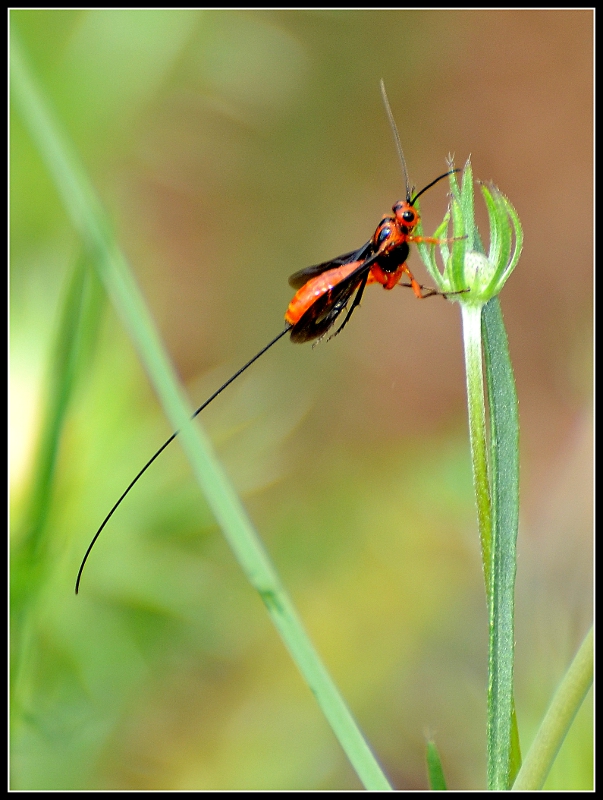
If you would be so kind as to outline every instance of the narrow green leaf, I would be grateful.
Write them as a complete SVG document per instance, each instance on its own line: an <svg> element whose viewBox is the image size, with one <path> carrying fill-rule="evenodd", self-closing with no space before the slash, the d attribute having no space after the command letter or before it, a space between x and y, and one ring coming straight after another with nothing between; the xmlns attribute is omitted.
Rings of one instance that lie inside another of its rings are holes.
<svg viewBox="0 0 603 800"><path fill-rule="evenodd" d="M425 265L427 270L435 285L440 291L444 291L450 288L447 283L443 278L438 267L436 257L436 246L427 244L423 242L416 242L417 249L422 260ZM445 237L450 217L448 212L443 221L432 235L434 239ZM449 254L447 245L444 242L440 247L443 259L445 265ZM419 238L425 235L420 216L415 235ZM417 201L416 208L420 215L419 201Z"/></svg>
<svg viewBox="0 0 603 800"><path fill-rule="evenodd" d="M434 238L441 238L442 240L439 246L442 263L446 265L451 255L450 247L446 241L448 228L451 220L451 215L450 210L448 210L443 220L442 224L438 227L434 233Z"/></svg>
<svg viewBox="0 0 603 800"><path fill-rule="evenodd" d="M484 348L490 417L490 445L492 516L492 571L490 617L489 699L488 726L488 788L498 790L510 789L511 762L518 759L511 754L511 736L513 709L514 621L514 592L516 568L516 545L519 509L519 431L517 397L505 330L498 299L494 298L484 307L483 320Z"/></svg>
<svg viewBox="0 0 603 800"><path fill-rule="evenodd" d="M514 699L513 697L511 728L510 754L509 773L509 785L512 785L522 765L522 759L518 725Z"/></svg>
<svg viewBox="0 0 603 800"><path fill-rule="evenodd" d="M574 659L555 694L513 786L513 790L541 790L551 767L573 721L592 684L593 678L593 632L592 627L582 643Z"/></svg>
<svg viewBox="0 0 603 800"><path fill-rule="evenodd" d="M48 514L55 471L61 436L77 375L82 373L82 362L90 350L98 333L100 318L105 298L96 276L90 273L84 258L80 257L75 265L65 297L55 341L49 362L49 373L46 379L47 389L37 455L34 461L36 470L33 478L25 530L20 538L20 546L34 557L38 550Z"/></svg>
<svg viewBox="0 0 603 800"><path fill-rule="evenodd" d="M106 298L96 276L91 273L81 256L74 266L60 311L58 327L50 354L42 413L30 490L26 501L23 527L15 537L15 544L11 546L10 605L12 626L11 645L11 726L15 725L31 702L31 677L36 669L36 659L32 645L31 611L39 600L53 568L54 560L47 555L53 551L48 522L52 502L57 463L63 430L67 419L70 403L79 378L86 372L85 368L98 333L101 314Z"/></svg>
<svg viewBox="0 0 603 800"><path fill-rule="evenodd" d="M456 292L466 287L466 283L464 275L465 263L465 254L467 250L468 237L467 239L466 219L462 211L462 205L453 194L451 202L451 212L453 224L453 237L458 240L454 242L452 248L452 257L450 261L450 283ZM468 178L464 177L463 186L467 183Z"/></svg>
<svg viewBox="0 0 603 800"><path fill-rule="evenodd" d="M446 790L447 787L441 762L435 743L431 740L427 742L426 755L427 767L429 786L430 790Z"/></svg>
<svg viewBox="0 0 603 800"><path fill-rule="evenodd" d="M505 199L495 186L493 189L496 206L496 211L499 222L500 234L501 238L500 245L500 256L496 263L499 265L493 282L498 283L500 276L506 269L509 263L512 246L512 230L509 224L509 217L505 203Z"/></svg>
<svg viewBox="0 0 603 800"><path fill-rule="evenodd" d="M495 275L496 293L501 290L508 277L515 267L521 254L523 245L523 230L519 218L515 209L508 199L501 193L499 193L499 198L507 217L511 221L515 241L513 251L510 259L507 255L507 264L501 264Z"/></svg>
<svg viewBox="0 0 603 800"><path fill-rule="evenodd" d="M462 187L460 195L460 202L462 210L462 214L466 228L467 239L466 246L468 250L477 250L476 241L477 227L475 223L473 173L470 159L468 159L463 170L463 178Z"/></svg>
<svg viewBox="0 0 603 800"><path fill-rule="evenodd" d="M497 207L489 187L482 185L481 189L488 211L490 227L490 245L488 254L488 258L493 264L498 264L500 260L501 244L501 221L497 212Z"/></svg>

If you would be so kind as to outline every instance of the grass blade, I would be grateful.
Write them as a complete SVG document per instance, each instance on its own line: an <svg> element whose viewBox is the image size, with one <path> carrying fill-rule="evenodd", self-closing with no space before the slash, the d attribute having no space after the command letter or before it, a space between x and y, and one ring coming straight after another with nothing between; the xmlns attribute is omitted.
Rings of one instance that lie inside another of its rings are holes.
<svg viewBox="0 0 603 800"><path fill-rule="evenodd" d="M130 334L174 430L180 431L180 440L199 484L237 559L248 579L260 594L282 639L313 693L345 752L367 789L391 789L388 782L310 641L240 501L225 475L204 433L190 419L192 413L124 256L119 247L103 209L75 153L53 117L29 70L14 31L11 40L11 81L13 97L52 177L70 217L97 269L111 299Z"/></svg>
<svg viewBox="0 0 603 800"><path fill-rule="evenodd" d="M428 741L426 754L429 788L432 790L446 790L447 787L441 762L440 757L435 744L433 741Z"/></svg>
<svg viewBox="0 0 603 800"><path fill-rule="evenodd" d="M576 714L591 687L593 679L593 632L592 627L586 636L555 695L541 725L513 786L513 790L541 790L551 767Z"/></svg>

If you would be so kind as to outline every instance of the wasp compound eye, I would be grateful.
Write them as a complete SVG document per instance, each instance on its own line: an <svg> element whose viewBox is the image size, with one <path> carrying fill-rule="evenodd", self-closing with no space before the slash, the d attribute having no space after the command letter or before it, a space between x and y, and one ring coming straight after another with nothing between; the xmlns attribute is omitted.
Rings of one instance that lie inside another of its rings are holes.
<svg viewBox="0 0 603 800"><path fill-rule="evenodd" d="M418 214L416 210L406 202L398 202L393 208L394 213L399 223L409 226L416 224L418 220Z"/></svg>
<svg viewBox="0 0 603 800"><path fill-rule="evenodd" d="M394 207L394 211L396 215L396 219L404 225L413 225L418 221L419 216L415 210L404 203Z"/></svg>

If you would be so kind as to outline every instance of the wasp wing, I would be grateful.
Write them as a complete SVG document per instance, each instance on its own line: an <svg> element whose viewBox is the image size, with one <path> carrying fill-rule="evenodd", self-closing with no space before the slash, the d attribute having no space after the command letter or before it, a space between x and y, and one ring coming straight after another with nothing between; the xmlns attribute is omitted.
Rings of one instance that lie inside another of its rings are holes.
<svg viewBox="0 0 603 800"><path fill-rule="evenodd" d="M370 241L358 249L347 253L325 262L305 268L291 275L289 279L289 283L294 289L299 289L310 280L328 270L337 267L356 261L363 261L371 254L372 248L372 242Z"/></svg>
<svg viewBox="0 0 603 800"><path fill-rule="evenodd" d="M358 289L364 290L370 269L375 258L359 261L358 267L331 289L317 298L304 313L291 329L291 340L295 343L301 343L320 338L332 327L339 316L346 308L351 298ZM354 309L354 304L350 312Z"/></svg>

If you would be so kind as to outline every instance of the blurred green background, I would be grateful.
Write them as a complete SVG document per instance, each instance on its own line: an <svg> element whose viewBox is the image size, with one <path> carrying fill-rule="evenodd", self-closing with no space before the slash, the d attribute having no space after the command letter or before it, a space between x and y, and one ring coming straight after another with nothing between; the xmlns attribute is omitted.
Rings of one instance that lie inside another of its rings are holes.
<svg viewBox="0 0 603 800"><path fill-rule="evenodd" d="M516 206L525 230L524 256L501 297L520 398L522 479L517 598L516 702L522 746L526 751L553 692L589 625L592 613L592 12L587 11L12 11L11 20L47 99L73 142L111 218L193 404L197 405L282 328L290 273L361 245L405 189L378 88L384 77L413 181L419 189L445 170L448 152L462 165L470 153L477 178L494 181ZM176 443L156 463L107 527L91 557L78 599L72 592L79 562L98 524L138 469L170 433L128 338L89 268L59 198L16 110L11 115L11 513L14 561L12 786L23 789L341 789L361 786L217 529ZM425 738L434 735L451 789L484 787L487 620L471 486L459 309L438 299L418 304L410 292L386 292L371 288L344 335L315 348L280 342L201 417L326 663L396 789L426 789ZM86 302L56 456L44 465L42 437L52 402L60 322L67 294L81 290ZM553 768L546 788L585 789L592 787L592 701L589 695ZM445 183L426 194L421 205L428 233L441 221L446 205ZM415 252L409 262L419 281L429 282Z"/></svg>

